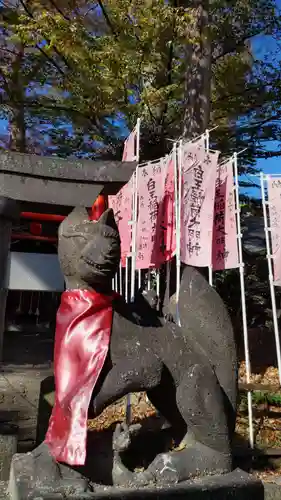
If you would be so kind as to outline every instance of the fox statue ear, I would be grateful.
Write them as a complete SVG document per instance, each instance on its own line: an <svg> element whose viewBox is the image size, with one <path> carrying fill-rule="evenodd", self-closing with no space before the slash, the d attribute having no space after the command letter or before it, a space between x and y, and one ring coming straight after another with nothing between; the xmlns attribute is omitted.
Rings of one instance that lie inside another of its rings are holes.
<svg viewBox="0 0 281 500"><path fill-rule="evenodd" d="M85 221L89 220L87 211L85 208L81 207L75 207L69 214L61 223L59 226L59 235L62 236L69 236L73 235L74 228L78 226L82 226L80 225L86 222Z"/></svg>
<svg viewBox="0 0 281 500"><path fill-rule="evenodd" d="M112 209L113 208L108 208L100 217L98 221L97 220L98 224L99 224L107 226L113 229L118 232L118 227L115 220L114 213Z"/></svg>
<svg viewBox="0 0 281 500"><path fill-rule="evenodd" d="M86 208L82 207L75 207L69 214L65 219L64 222L68 225L76 225L80 224L89 219L88 214Z"/></svg>

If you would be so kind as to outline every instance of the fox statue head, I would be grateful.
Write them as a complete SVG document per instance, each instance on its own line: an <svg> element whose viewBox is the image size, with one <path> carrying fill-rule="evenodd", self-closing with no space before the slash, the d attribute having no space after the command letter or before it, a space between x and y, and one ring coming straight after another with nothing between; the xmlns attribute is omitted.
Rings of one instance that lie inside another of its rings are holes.
<svg viewBox="0 0 281 500"><path fill-rule="evenodd" d="M121 256L121 243L118 228L114 218L114 214L112 209L107 209L101 216L98 221L94 221L90 220L86 209L78 207L74 209L59 226L59 237L58 254L61 268L64 275L67 289L90 289L101 288L106 290L111 288L112 280L118 268Z"/></svg>

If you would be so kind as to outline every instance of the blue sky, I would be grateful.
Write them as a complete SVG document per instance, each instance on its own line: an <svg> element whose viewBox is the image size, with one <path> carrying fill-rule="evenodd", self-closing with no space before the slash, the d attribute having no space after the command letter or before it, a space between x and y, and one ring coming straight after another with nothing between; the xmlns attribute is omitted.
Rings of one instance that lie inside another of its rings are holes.
<svg viewBox="0 0 281 500"><path fill-rule="evenodd" d="M5 120L0 120L0 134L4 133L6 131L7 127L7 121Z"/></svg>
<svg viewBox="0 0 281 500"><path fill-rule="evenodd" d="M253 41L253 48L255 56L259 59L265 59L273 61L279 60L281 59L280 50L280 46L272 37L260 36ZM266 174L274 174L281 173L281 157L273 157L268 159L257 159L256 165L257 169L262 170ZM241 190L242 192L251 196L260 197L260 189L256 188L246 188ZM279 150L281 146L277 141L273 141L268 143L268 150ZM249 177L245 180L251 180L259 185L259 177ZM277 0L277 6L281 9L281 0Z"/></svg>

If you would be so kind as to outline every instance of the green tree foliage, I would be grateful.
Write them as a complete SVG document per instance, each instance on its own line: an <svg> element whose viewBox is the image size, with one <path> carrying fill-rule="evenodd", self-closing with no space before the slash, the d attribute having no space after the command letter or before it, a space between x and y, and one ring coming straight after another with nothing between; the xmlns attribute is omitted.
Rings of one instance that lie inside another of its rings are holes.
<svg viewBox="0 0 281 500"><path fill-rule="evenodd" d="M32 130L36 123L42 125L42 132L44 127L44 121L48 122L47 115L47 102L45 108L45 116L36 117L37 113L36 105L37 99L40 95L42 88L46 82L51 83L53 75L52 67L44 58L44 66L42 63L42 55L41 51L25 45L19 38L15 37L15 27L19 22L19 13L14 5L2 5L0 9L0 70L1 100L0 117L9 119L9 136L4 144L8 149L24 152L30 150L36 152L37 148L36 141L31 141ZM50 101L49 96L45 97ZM34 116L34 121L32 118L32 113Z"/></svg>
<svg viewBox="0 0 281 500"><path fill-rule="evenodd" d="M68 156L73 153L79 155L80 150L85 154L101 147L94 140L102 141L110 129L110 124L101 124L97 116L84 115L80 113L78 108L69 103L67 88L64 84L67 80L68 67L64 58L53 49L49 51L45 41L33 45L25 43L17 34L17 30L21 25L21 17L26 11L26 5L19 2L5 2L0 7L0 118L6 118L9 122L9 134L2 137L2 147L22 152L33 152L39 154L50 154L57 153L63 156Z"/></svg>
<svg viewBox="0 0 281 500"><path fill-rule="evenodd" d="M207 123L210 128L217 126L211 135L212 141L225 155L247 147L240 163L240 171L251 171L257 156L281 155L280 150L268 153L264 146L267 141L281 141L280 119L281 107L280 61L278 57L280 30L280 17L273 0L97 0L7 0L0 3L0 83L1 117L8 117L10 124L10 138L3 146L15 150L51 154L97 157L121 157L123 137L140 116L142 120L141 156L143 160L161 156L171 149L170 140L181 136L190 137L202 130ZM247 299L250 306L250 315L255 325L270 321L266 264L263 259L251 259L248 255L246 259L247 271ZM235 271L221 274L217 279L217 287L228 302L234 320L240 316L239 277ZM275 49L269 58L257 59L254 48L257 38L271 36L275 43ZM261 308L266 314L261 316Z"/></svg>
<svg viewBox="0 0 281 500"><path fill-rule="evenodd" d="M10 17L8 22L14 44L21 44L26 51L42 61L41 78L52 86L53 107L74 125L74 138L67 134L69 144L77 143L99 154L120 155L120 119L130 128L139 115L142 119L142 158L161 156L171 147L168 140L182 135L190 136L208 122L210 127L219 125L213 135L215 144L224 153L230 153L236 148L249 147L244 157L251 165L256 154L265 155L263 148L264 140L279 140L280 86L279 78L280 68L278 60L262 61L256 60L253 50L253 40L260 35L271 35L278 41L281 20L272 0L240 0L236 1L216 0L192 2L188 1L124 0L107 0L95 2L79 1L49 1L21 0L14 6L9 6ZM43 115L46 111L46 94L36 98L35 105ZM88 140L80 140L86 135Z"/></svg>
<svg viewBox="0 0 281 500"><path fill-rule="evenodd" d="M193 2L185 0L100 0L96 2L62 0L8 0L1 8L1 25L0 44L9 60L2 67L2 100L12 117L17 117L20 108L24 107L30 144L36 136L29 127L38 131L37 121L42 120L41 134L47 137L53 148L63 155L84 150L87 155L119 156L121 152L120 126L131 128L138 116L142 117L142 159L157 157L171 149L169 140L184 135L189 138L206 124L218 127L212 135L214 143L224 154L248 147L244 160L250 165L254 164L254 155L265 156L264 141L280 139L280 65L278 60L256 60L253 49L254 37L270 35L278 42L280 31L280 19L273 0L202 0ZM10 91L13 78L12 64L17 67L17 93L21 92L21 97ZM16 49L18 59L7 51ZM45 150L52 149L43 141ZM39 84L44 91L38 93Z"/></svg>

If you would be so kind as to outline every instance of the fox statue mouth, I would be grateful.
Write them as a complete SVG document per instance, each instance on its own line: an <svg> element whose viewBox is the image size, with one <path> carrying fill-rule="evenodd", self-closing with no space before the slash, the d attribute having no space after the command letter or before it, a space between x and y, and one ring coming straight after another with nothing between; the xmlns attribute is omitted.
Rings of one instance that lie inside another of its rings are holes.
<svg viewBox="0 0 281 500"><path fill-rule="evenodd" d="M95 262L93 262L90 258L84 257L83 258L83 259L87 264L92 266L96 271L105 274L110 274L115 270L117 270L118 266L117 264L116 266L116 257L115 259L113 255L112 259L106 259L104 263L103 264Z"/></svg>
<svg viewBox="0 0 281 500"><path fill-rule="evenodd" d="M118 269L118 265L120 261L120 255L117 259L113 257L112 259L106 259L103 264L95 262L92 262L92 260L86 257L82 257L83 261L89 266L91 266L93 273L94 278L93 287L95 284L100 284L100 280L102 283L106 277L111 278L113 278L116 273ZM117 260L118 258L118 263L116 262Z"/></svg>

